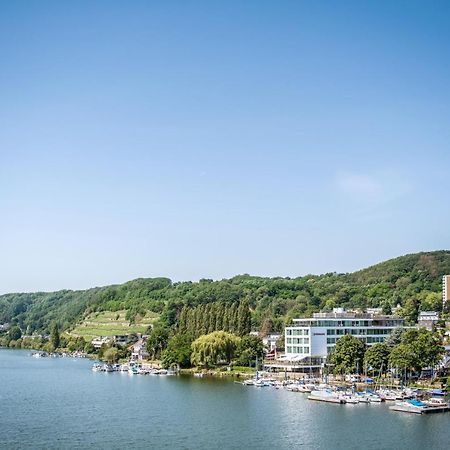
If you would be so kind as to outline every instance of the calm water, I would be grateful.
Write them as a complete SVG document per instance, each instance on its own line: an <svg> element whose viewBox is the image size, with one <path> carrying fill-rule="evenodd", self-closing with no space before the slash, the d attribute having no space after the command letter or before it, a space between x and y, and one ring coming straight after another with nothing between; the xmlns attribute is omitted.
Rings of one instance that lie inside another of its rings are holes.
<svg viewBox="0 0 450 450"><path fill-rule="evenodd" d="M90 369L92 362L87 360L64 358L31 358L28 351L0 350L0 447L8 449L124 449L214 449L337 449L447 449L450 445L450 413L422 417L388 411L385 405L344 405L324 404L308 401L304 394L266 388L247 387L227 381L198 379L186 377L131 376L127 374L94 373Z"/></svg>

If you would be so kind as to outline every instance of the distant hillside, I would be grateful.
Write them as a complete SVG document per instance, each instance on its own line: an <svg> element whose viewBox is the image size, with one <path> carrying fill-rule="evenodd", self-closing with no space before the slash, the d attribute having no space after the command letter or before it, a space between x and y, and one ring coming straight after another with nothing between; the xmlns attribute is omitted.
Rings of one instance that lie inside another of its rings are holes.
<svg viewBox="0 0 450 450"><path fill-rule="evenodd" d="M126 311L126 320L132 323L135 317L144 317L147 312L152 312L160 315L160 319L170 326L175 325L182 307L215 302L233 303L247 298L252 308L252 324L254 328L262 327L267 330L281 330L284 323L294 317L306 316L320 310L328 310L337 306L352 308L381 307L388 312L399 303L402 307L401 314L411 321L415 319L419 310L441 310L441 276L450 272L450 251L434 251L414 254L398 257L350 274L337 274L311 275L295 278L266 278L247 275L240 275L227 280L172 283L168 278L138 279L124 284L79 291L61 291L50 293L37 293L9 294L0 296L0 323L7 322L18 323L26 333L47 331L53 321L58 322L62 329L71 330L78 325L91 313L97 311Z"/></svg>

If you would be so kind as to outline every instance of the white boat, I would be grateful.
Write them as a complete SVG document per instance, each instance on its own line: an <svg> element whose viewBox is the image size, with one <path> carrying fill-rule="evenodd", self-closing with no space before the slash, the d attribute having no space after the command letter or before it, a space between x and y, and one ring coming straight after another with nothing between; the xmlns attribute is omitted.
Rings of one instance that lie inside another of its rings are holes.
<svg viewBox="0 0 450 450"><path fill-rule="evenodd" d="M194 375L194 377L198 378L202 378L204 377L204 373L202 372L195 372Z"/></svg>
<svg viewBox="0 0 450 450"><path fill-rule="evenodd" d="M347 404L357 404L359 403L359 399L358 396L351 394L342 394L338 397L340 398Z"/></svg>
<svg viewBox="0 0 450 450"><path fill-rule="evenodd" d="M329 390L315 390L311 392L311 393L308 397L309 400L321 401L326 402L340 404L344 404L345 402L346 401L334 392Z"/></svg>
<svg viewBox="0 0 450 450"><path fill-rule="evenodd" d="M370 402L369 395L363 394L358 393L357 395L356 393L357 398L360 404L361 403L368 403Z"/></svg>
<svg viewBox="0 0 450 450"><path fill-rule="evenodd" d="M418 414L423 414L427 407L425 404L419 401L415 400L408 400L406 401L396 401L394 405L389 407L390 410Z"/></svg>
<svg viewBox="0 0 450 450"><path fill-rule="evenodd" d="M449 406L449 403L443 399L441 398L437 398L433 397L426 400L424 400L423 403L428 406L434 407L438 407L440 406L442 407Z"/></svg>

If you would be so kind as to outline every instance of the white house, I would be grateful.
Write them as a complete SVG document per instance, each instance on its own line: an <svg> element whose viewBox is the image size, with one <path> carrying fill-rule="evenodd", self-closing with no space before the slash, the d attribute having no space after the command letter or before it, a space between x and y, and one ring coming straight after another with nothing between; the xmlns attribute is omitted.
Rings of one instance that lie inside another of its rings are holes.
<svg viewBox="0 0 450 450"><path fill-rule="evenodd" d="M146 345L146 337L142 337L133 345L133 349L131 357L132 360L145 360L149 358L149 353L147 352Z"/></svg>
<svg viewBox="0 0 450 450"><path fill-rule="evenodd" d="M430 311L423 311L419 313L418 322L419 327L424 327L432 331L439 320L439 314L438 312Z"/></svg>
<svg viewBox="0 0 450 450"><path fill-rule="evenodd" d="M103 344L107 345L111 343L113 338L106 336L95 337L91 342L92 344L95 349L100 349Z"/></svg>

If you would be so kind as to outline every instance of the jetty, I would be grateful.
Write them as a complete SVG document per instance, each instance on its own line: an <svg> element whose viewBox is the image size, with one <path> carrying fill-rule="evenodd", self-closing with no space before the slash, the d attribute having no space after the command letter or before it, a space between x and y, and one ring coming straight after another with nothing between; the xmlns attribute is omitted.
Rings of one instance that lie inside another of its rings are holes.
<svg viewBox="0 0 450 450"><path fill-rule="evenodd" d="M321 391L312 391L310 395L308 396L308 400L320 401L325 402L339 404L345 404L346 402L344 399L338 396L331 392L325 391L319 390Z"/></svg>
<svg viewBox="0 0 450 450"><path fill-rule="evenodd" d="M409 401L396 402L396 404L389 407L390 410L395 411L408 413L415 414L423 414L438 413L449 412L450 408L448 404L443 402L442 404L432 404L426 403L416 400L407 400Z"/></svg>

